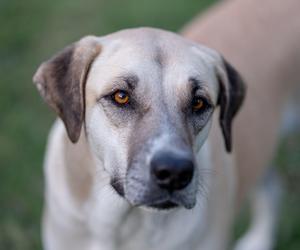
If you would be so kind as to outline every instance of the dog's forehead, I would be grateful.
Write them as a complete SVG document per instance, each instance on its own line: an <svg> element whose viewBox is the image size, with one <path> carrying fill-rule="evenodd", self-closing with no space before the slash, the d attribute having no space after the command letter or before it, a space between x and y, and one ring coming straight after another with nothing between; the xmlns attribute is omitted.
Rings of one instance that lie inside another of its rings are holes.
<svg viewBox="0 0 300 250"><path fill-rule="evenodd" d="M175 33L163 30L152 28L139 28L135 29L131 29L120 31L104 37L102 37L101 41L104 46L104 48L109 56L115 55L122 60L121 55L130 55L130 58L123 58L127 61L136 59L138 60L143 59L147 60L151 59L155 59L157 63L163 63L165 59L165 63L180 62L191 62L188 64L192 65L191 61L194 59L198 59L199 64L210 60L213 54L212 50L188 40L181 36ZM199 58L203 60L199 62Z"/></svg>
<svg viewBox="0 0 300 250"><path fill-rule="evenodd" d="M174 33L157 29L149 28L139 28L120 31L104 37L98 38L103 48L101 53L94 63L92 68L91 73L93 79L97 78L104 82L109 82L113 77L128 74L135 74L142 83L151 83L152 87L156 84L164 84L166 89L171 89L167 85L171 84L176 85L180 88L186 84L190 78L197 78L200 82L209 83L212 79L215 56L213 51L205 47L194 43ZM212 88L211 92L214 92L214 83L207 87ZM104 87L99 84L97 89Z"/></svg>
<svg viewBox="0 0 300 250"><path fill-rule="evenodd" d="M118 40L122 42L126 46L133 46L137 48L139 47L144 48L150 48L148 49L154 48L158 46L164 46L166 50L168 45L173 46L173 50L175 45L178 48L184 46L188 46L192 44L192 42L183 38L183 37L175 33L163 30L152 28L137 28L135 29L129 29L123 30L103 37L102 41L107 41L109 42Z"/></svg>

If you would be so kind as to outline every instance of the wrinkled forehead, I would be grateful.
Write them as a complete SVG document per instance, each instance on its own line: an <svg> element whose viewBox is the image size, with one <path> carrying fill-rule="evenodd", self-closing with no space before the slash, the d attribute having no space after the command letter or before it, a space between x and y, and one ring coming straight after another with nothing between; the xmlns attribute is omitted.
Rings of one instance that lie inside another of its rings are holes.
<svg viewBox="0 0 300 250"><path fill-rule="evenodd" d="M93 64L90 74L90 78L96 80L100 84L96 84L97 92L105 89L108 86L99 82L112 82L118 78L127 77L136 78L142 87L146 88L148 91L155 90L159 87L170 91L171 89L175 91L184 91L188 83L192 81L200 83L211 94L213 99L216 99L216 77L214 73L214 59L209 49L193 43L173 33L169 32L146 29L129 30L116 33L99 39L102 46L102 51Z"/></svg>

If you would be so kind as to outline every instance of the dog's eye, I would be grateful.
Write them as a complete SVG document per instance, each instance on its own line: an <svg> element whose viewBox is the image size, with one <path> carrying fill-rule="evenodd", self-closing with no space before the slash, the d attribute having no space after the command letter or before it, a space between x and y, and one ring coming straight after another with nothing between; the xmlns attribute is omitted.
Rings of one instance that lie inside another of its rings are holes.
<svg viewBox="0 0 300 250"><path fill-rule="evenodd" d="M129 95L126 91L120 90L117 91L112 94L112 100L116 103L120 105L125 105L129 103Z"/></svg>
<svg viewBox="0 0 300 250"><path fill-rule="evenodd" d="M201 97L195 96L192 101L192 108L194 112L195 112L205 109L206 104L204 99Z"/></svg>

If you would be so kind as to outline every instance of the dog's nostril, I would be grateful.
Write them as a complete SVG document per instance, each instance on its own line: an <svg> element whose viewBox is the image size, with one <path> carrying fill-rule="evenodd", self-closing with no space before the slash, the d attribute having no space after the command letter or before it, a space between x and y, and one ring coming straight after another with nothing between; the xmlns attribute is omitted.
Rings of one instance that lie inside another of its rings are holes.
<svg viewBox="0 0 300 250"><path fill-rule="evenodd" d="M159 172L158 170L156 174L155 172L156 177L160 180L165 180L169 178L170 178L170 172L167 170L160 170Z"/></svg>
<svg viewBox="0 0 300 250"><path fill-rule="evenodd" d="M155 182L157 183L159 187L166 189L170 191L183 189L191 182L193 175L194 170L194 166L193 161L187 158L183 158L173 154L167 153L161 153L156 155L155 155L151 161L151 172Z"/></svg>
<svg viewBox="0 0 300 250"><path fill-rule="evenodd" d="M182 172L180 177L181 181L182 182L184 183L190 180L192 176L192 171L188 170L186 170Z"/></svg>

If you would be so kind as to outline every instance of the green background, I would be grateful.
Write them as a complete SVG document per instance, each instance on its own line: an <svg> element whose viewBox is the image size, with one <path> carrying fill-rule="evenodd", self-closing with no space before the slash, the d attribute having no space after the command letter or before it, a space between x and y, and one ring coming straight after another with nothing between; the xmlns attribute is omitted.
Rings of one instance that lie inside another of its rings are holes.
<svg viewBox="0 0 300 250"><path fill-rule="evenodd" d="M94 0L82 1L76 0L28 1L14 0L0 0L0 250L29 250L41 249L40 234L40 221L43 197L43 183L42 164L47 134L55 116L42 101L31 81L33 73L39 64L61 48L87 34L103 35L124 28L140 26L153 26L176 31L193 16L214 2L210 0L148 0ZM292 250L300 250L300 214L299 210L300 178L300 155L300 134L285 138L282 142L274 164L278 166L283 178L286 189L280 221L280 231L278 237L279 245L277 249ZM247 223L247 216L242 216L236 227L236 235L240 235Z"/></svg>

